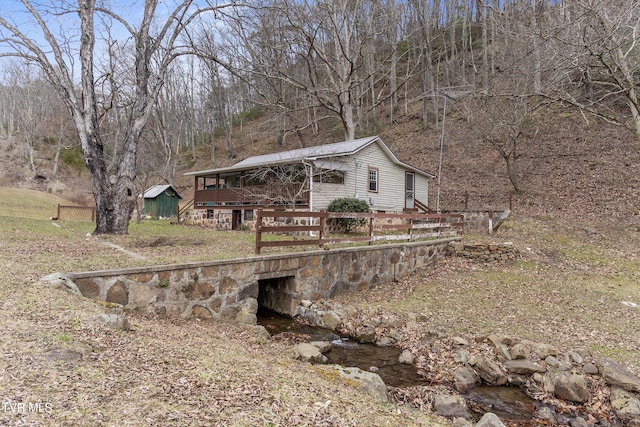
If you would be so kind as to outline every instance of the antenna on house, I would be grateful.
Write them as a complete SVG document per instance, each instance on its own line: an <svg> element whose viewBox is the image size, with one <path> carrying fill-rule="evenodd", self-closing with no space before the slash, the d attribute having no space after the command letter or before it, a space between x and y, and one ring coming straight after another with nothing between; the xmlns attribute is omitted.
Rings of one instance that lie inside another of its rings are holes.
<svg viewBox="0 0 640 427"><path fill-rule="evenodd" d="M435 93L428 94L424 94L419 98L432 97L443 97L444 101L443 110L443 114L441 128L438 171L437 176L437 189L436 212L441 213L440 204L441 182L443 155L443 151L445 135L445 125L447 106L447 100L450 99L455 102L473 91L474 87L470 85L465 85L463 86L451 86L438 89Z"/></svg>

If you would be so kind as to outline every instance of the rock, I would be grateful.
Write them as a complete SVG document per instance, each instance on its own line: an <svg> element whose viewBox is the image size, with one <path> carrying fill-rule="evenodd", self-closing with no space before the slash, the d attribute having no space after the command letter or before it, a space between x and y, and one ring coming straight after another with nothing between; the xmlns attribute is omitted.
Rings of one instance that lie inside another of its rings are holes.
<svg viewBox="0 0 640 427"><path fill-rule="evenodd" d="M315 363L323 363L327 361L327 359L320 351L317 347L311 344L307 343L300 343L295 346L294 349L295 358L304 362Z"/></svg>
<svg viewBox="0 0 640 427"><path fill-rule="evenodd" d="M403 321L397 317L395 316L386 315L382 317L381 321L383 325L384 325L391 328L399 328L403 325Z"/></svg>
<svg viewBox="0 0 640 427"><path fill-rule="evenodd" d="M543 383L544 379L544 375L543 377L540 373L534 373L531 377L533 381L534 381L539 384Z"/></svg>
<svg viewBox="0 0 640 427"><path fill-rule="evenodd" d="M554 411L550 408L546 406L542 406L538 411L537 410L536 417L546 421L550 423L551 425L555 425L557 424L556 415Z"/></svg>
<svg viewBox="0 0 640 427"><path fill-rule="evenodd" d="M465 399L461 396L437 394L434 396L433 407L433 412L437 415L445 417L454 417L469 418L469 414Z"/></svg>
<svg viewBox="0 0 640 427"><path fill-rule="evenodd" d="M606 358L602 358L597 361L597 366L601 375L607 384L617 386L627 391L640 392L640 378L635 375L626 367L618 363Z"/></svg>
<svg viewBox="0 0 640 427"><path fill-rule="evenodd" d="M506 336L493 334L487 337L488 341L494 346L499 360L509 360L512 358L509 349L508 345L514 341Z"/></svg>
<svg viewBox="0 0 640 427"><path fill-rule="evenodd" d="M372 326L366 326L366 327L356 335L356 340L361 343L375 343L376 339L376 332L374 327Z"/></svg>
<svg viewBox="0 0 640 427"><path fill-rule="evenodd" d="M313 302L309 300L302 300L300 303L303 307L308 308L312 306L313 304Z"/></svg>
<svg viewBox="0 0 640 427"><path fill-rule="evenodd" d="M257 299L253 298L245 298L244 300L238 303L240 307L234 319L235 323L240 324L248 324L255 325L257 322L257 318L256 314L258 309L258 303ZM215 314L213 314L213 318L215 319Z"/></svg>
<svg viewBox="0 0 640 427"><path fill-rule="evenodd" d="M512 359L528 359L530 356L530 351L528 347L522 343L516 343L510 350L510 354Z"/></svg>
<svg viewBox="0 0 640 427"><path fill-rule="evenodd" d="M556 348L550 345L544 343L530 342L529 343L532 352L536 354L539 358L544 360L548 356L557 356L559 352Z"/></svg>
<svg viewBox="0 0 640 427"><path fill-rule="evenodd" d="M511 385L519 387L525 387L527 383L529 376L519 374L509 375L509 385Z"/></svg>
<svg viewBox="0 0 640 427"><path fill-rule="evenodd" d="M380 338L380 339L376 341L376 345L382 347L388 347L392 345L393 344L393 340L392 338L387 336L384 336Z"/></svg>
<svg viewBox="0 0 640 427"><path fill-rule="evenodd" d="M452 427L473 427L473 424L472 424L467 420L463 418L457 417L451 420Z"/></svg>
<svg viewBox="0 0 640 427"><path fill-rule="evenodd" d="M615 415L622 421L627 424L634 423L640 423L640 401L635 396L619 387L612 387L611 390L610 400L612 409Z"/></svg>
<svg viewBox="0 0 640 427"><path fill-rule="evenodd" d="M542 373L546 372L546 368L527 359L519 359L517 360L509 360L504 362L503 364L505 368L509 373L520 374L525 374L529 375L535 373Z"/></svg>
<svg viewBox="0 0 640 427"><path fill-rule="evenodd" d="M590 427L589 423L585 420L582 418L578 417L576 418L571 420L570 423L570 427Z"/></svg>
<svg viewBox="0 0 640 427"><path fill-rule="evenodd" d="M341 319L334 311L328 311L321 315L320 319L322 324L320 325L332 330L336 330L340 325Z"/></svg>
<svg viewBox="0 0 640 427"><path fill-rule="evenodd" d="M454 385L457 391L461 393L465 393L466 392L480 383L480 379L475 371L465 366L461 366L456 369L453 373Z"/></svg>
<svg viewBox="0 0 640 427"><path fill-rule="evenodd" d="M582 364L584 360L582 356L576 352L569 352L568 355L572 362L578 364Z"/></svg>
<svg viewBox="0 0 640 427"><path fill-rule="evenodd" d="M409 365L413 364L414 358L412 353L408 350L405 350L400 354L399 359L399 363L403 364L407 364Z"/></svg>
<svg viewBox="0 0 640 427"><path fill-rule="evenodd" d="M460 346L468 346L469 344L469 343L466 339L457 336L452 338L453 344Z"/></svg>
<svg viewBox="0 0 640 427"><path fill-rule="evenodd" d="M544 360L546 364L552 367L557 367L561 364L560 363L556 357L549 355Z"/></svg>
<svg viewBox="0 0 640 427"><path fill-rule="evenodd" d="M331 350L332 346L331 342L327 341L311 341L309 344L313 345L319 349L322 354L326 353Z"/></svg>
<svg viewBox="0 0 640 427"><path fill-rule="evenodd" d="M89 327L104 327L116 330L129 330L129 324L127 319L124 315L120 314L110 313L104 313L99 315L85 318L83 321L84 324Z"/></svg>
<svg viewBox="0 0 640 427"><path fill-rule="evenodd" d="M79 296L82 296L82 294L75 283L71 280L65 276L60 273L55 273L42 277L38 282L39 285L47 287L51 287L63 289L68 291Z"/></svg>
<svg viewBox="0 0 640 427"><path fill-rule="evenodd" d="M457 352L453 355L455 363L467 363L470 359L471 356L469 352L470 351L464 350Z"/></svg>
<svg viewBox="0 0 640 427"><path fill-rule="evenodd" d="M477 371L478 375L487 383L494 386L499 385L503 385L507 383L508 378L499 366L494 362L483 356L481 356L476 358L475 364Z"/></svg>
<svg viewBox="0 0 640 427"><path fill-rule="evenodd" d="M590 396L585 376L581 374L576 374L562 371L550 374L550 380L555 396L561 399L582 403L588 401Z"/></svg>
<svg viewBox="0 0 640 427"><path fill-rule="evenodd" d="M508 346L513 344L514 340L511 338L504 335L496 334L492 334L487 337L487 340L493 344L496 348L499 344L504 344Z"/></svg>
<svg viewBox="0 0 640 427"><path fill-rule="evenodd" d="M327 365L323 366L318 366L317 368L334 374L348 381L349 384L356 384L364 392L372 396L381 402L385 403L390 401L387 390L387 387L379 375L372 372L367 372L355 367L345 367L338 365Z"/></svg>
<svg viewBox="0 0 640 427"><path fill-rule="evenodd" d="M474 427L505 427L504 423L500 420L498 416L492 413L486 412Z"/></svg>
<svg viewBox="0 0 640 427"><path fill-rule="evenodd" d="M583 370L586 374L595 375L599 374L599 370L597 366L591 363L590 363L583 365Z"/></svg>

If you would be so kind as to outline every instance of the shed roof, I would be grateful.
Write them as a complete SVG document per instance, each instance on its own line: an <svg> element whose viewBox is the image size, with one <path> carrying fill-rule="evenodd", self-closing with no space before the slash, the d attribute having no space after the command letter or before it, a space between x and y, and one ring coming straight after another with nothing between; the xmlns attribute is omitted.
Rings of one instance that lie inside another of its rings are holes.
<svg viewBox="0 0 640 427"><path fill-rule="evenodd" d="M168 189L171 188L175 193L178 198L182 199L182 198L176 190L170 185L154 185L145 190L143 194L145 199L154 199Z"/></svg>
<svg viewBox="0 0 640 427"><path fill-rule="evenodd" d="M266 165L271 166L279 164L295 163L307 160L312 161L320 159L332 158L352 155L363 149L373 143L378 143L393 162L415 172L433 179L435 176L427 172L404 163L399 160L395 155L378 136L372 136L370 137L335 143L291 150L263 155L253 156L243 160L230 167L190 172L185 173L185 175L208 175L222 173L235 172L252 169Z"/></svg>

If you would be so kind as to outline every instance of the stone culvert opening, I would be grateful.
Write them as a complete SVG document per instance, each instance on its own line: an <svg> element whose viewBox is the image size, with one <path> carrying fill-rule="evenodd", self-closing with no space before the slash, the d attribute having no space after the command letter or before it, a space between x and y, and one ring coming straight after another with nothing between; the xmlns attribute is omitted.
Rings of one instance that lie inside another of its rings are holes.
<svg viewBox="0 0 640 427"><path fill-rule="evenodd" d="M258 297L258 310L265 309L287 316L292 317L297 303L292 296L292 290L295 284L295 278L292 276L279 277L262 279L258 281L259 288Z"/></svg>

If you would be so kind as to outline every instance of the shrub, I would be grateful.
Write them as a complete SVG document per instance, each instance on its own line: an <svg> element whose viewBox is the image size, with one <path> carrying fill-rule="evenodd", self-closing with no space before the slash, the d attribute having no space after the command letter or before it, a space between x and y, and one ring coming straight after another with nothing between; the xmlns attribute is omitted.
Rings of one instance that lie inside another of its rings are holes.
<svg viewBox="0 0 640 427"><path fill-rule="evenodd" d="M62 150L60 154L60 159L62 162L64 164L79 172L83 171L85 169L85 165L83 153L80 147L79 146L71 148Z"/></svg>
<svg viewBox="0 0 640 427"><path fill-rule="evenodd" d="M340 198L332 200L327 209L330 212L365 213L370 212L369 205L365 200L350 198ZM339 225L343 228L346 233L350 232L357 227L365 225L367 221L364 219L348 218L341 218L337 220Z"/></svg>

